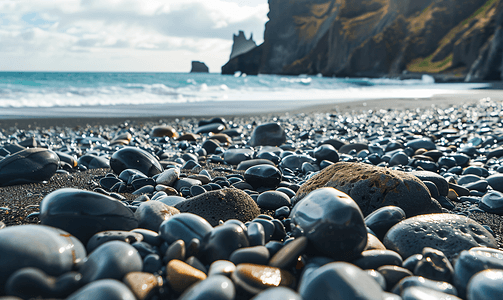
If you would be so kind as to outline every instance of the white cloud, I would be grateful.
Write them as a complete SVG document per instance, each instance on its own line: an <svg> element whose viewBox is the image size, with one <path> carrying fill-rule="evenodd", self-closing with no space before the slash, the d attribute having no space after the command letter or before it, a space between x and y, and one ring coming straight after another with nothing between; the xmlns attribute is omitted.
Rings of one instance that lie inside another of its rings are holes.
<svg viewBox="0 0 503 300"><path fill-rule="evenodd" d="M190 67L190 60L204 60L209 66L211 71L218 72L229 56L232 43L232 34L244 29L248 36L252 31L257 42L261 43L268 10L267 0L231 1L219 0L51 0L1 0L0 5L0 54L4 57L12 56L13 60L5 59L0 62L0 69L11 70L23 65L22 70L39 70L47 66L47 61L53 61L52 70L61 69L67 71L69 66L77 71L80 66L113 71L107 67L120 68L118 64L122 59L131 71L163 71L153 64L141 62L142 56L161 58L166 55L166 60L174 62L164 71L187 71ZM23 55L27 58L25 66L21 63ZM102 63L107 58L117 63ZM36 58L46 61L37 63ZM165 66L161 62L157 66ZM15 60L15 64L8 63Z"/></svg>

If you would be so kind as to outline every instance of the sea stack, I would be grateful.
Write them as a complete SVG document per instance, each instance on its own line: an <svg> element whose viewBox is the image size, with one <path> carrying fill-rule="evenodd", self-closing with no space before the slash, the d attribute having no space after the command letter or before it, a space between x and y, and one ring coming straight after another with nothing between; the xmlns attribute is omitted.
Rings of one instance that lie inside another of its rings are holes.
<svg viewBox="0 0 503 300"><path fill-rule="evenodd" d="M243 31L239 31L238 35L233 34L233 43L232 50L230 55L230 59L234 58L235 57L248 52L253 49L257 47L257 46L253 39L253 34L250 35L250 39L246 39L246 38Z"/></svg>
<svg viewBox="0 0 503 300"><path fill-rule="evenodd" d="M209 68L206 66L204 62L196 61L192 61L192 64L190 73L209 73Z"/></svg>

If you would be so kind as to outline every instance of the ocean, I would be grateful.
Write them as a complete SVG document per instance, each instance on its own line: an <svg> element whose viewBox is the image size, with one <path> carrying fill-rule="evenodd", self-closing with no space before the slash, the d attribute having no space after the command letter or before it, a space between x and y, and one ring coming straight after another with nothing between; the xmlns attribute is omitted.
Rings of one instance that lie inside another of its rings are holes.
<svg viewBox="0 0 503 300"><path fill-rule="evenodd" d="M293 105L297 103L342 102L361 100L404 98L423 99L438 94L447 94L487 87L483 84L453 83L455 84L435 83L433 77L425 75L420 79L403 80L383 78L379 79L361 78L329 78L318 76L288 76L270 75L248 76L241 74L230 75L194 73L167 73L47 72L0 72L0 118L28 117L69 116L84 114L95 114L99 116L116 113L139 115L141 111L148 115L149 108L162 106L164 108L203 107L207 104L220 106L224 109L231 103L246 103L253 108L253 101L270 102L287 101Z"/></svg>

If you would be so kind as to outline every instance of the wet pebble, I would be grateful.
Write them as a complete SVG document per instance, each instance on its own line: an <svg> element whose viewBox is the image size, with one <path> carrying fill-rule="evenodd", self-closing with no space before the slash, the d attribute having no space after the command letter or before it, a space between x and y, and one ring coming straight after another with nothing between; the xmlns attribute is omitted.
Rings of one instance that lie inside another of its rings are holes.
<svg viewBox="0 0 503 300"><path fill-rule="evenodd" d="M57 154L50 150L39 148L31 148L29 149L22 150L6 157L0 161L0 186L7 186L48 180L55 174L59 164L59 158Z"/></svg>

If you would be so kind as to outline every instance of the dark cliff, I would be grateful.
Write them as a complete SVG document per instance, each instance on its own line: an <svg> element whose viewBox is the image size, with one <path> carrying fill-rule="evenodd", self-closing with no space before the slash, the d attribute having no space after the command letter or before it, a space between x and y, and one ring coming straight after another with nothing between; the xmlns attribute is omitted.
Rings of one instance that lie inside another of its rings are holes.
<svg viewBox="0 0 503 300"><path fill-rule="evenodd" d="M234 35L233 38L233 44L230 56L230 59L250 51L251 50L257 47L257 46L253 39L253 35L251 33L250 39L246 39L246 38L243 31L239 31L238 35Z"/></svg>
<svg viewBox="0 0 503 300"><path fill-rule="evenodd" d="M233 58L222 69L222 73L229 74L239 71L249 74L322 74L326 76L394 76L410 73L450 74L455 77L472 81L481 80L502 80L503 22L503 0L313 0L269 0L270 11L268 15L270 20L266 25L263 44L251 51Z"/></svg>

